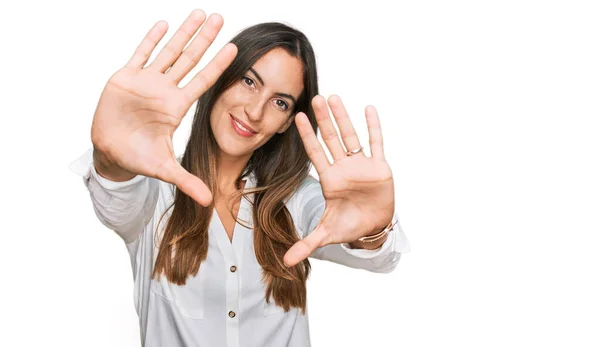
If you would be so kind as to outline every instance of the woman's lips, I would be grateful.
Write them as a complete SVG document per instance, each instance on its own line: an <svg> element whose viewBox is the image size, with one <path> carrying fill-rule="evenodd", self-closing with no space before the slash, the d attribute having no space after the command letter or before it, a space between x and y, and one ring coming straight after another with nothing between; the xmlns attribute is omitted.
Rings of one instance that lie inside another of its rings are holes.
<svg viewBox="0 0 600 347"><path fill-rule="evenodd" d="M257 133L247 128L240 122L239 122L231 115L230 114L231 122L232 126L237 133L241 136L246 137L250 137Z"/></svg>

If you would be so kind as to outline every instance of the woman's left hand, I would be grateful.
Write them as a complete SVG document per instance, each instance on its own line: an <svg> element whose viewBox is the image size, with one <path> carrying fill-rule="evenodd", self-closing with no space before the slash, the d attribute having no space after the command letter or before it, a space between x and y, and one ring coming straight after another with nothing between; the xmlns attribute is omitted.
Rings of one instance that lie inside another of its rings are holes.
<svg viewBox="0 0 600 347"><path fill-rule="evenodd" d="M312 103L322 137L333 158L333 163L330 163L305 114L298 113L295 120L306 150L318 174L326 204L324 212L318 225L309 235L292 246L284 256L284 262L290 267L307 258L315 249L329 244L353 242L364 236L373 234L385 228L392 220L394 212L394 189L392 172L384 157L382 135L379 119L375 108L369 105L365 111L369 135L371 158L362 151L350 155L344 148L350 151L360 149L361 145L352 124L339 96L331 96L328 101L341 135L343 145L333 125L325 99L316 95Z"/></svg>

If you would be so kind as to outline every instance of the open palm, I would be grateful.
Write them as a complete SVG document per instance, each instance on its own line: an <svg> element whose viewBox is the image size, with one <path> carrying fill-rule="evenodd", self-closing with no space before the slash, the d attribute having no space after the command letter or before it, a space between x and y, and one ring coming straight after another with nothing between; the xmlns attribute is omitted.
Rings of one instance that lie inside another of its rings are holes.
<svg viewBox="0 0 600 347"><path fill-rule="evenodd" d="M367 107L366 114L370 141L371 157L366 156L362 150L355 154L348 155L342 144L330 118L326 102L322 97L316 96L312 102L323 139L333 158L334 163L330 163L305 114L299 113L296 118L296 123L307 152L318 174L326 203L325 210L318 225L310 235L295 244L286 254L284 258L287 265L292 266L303 260L319 247L335 243L353 242L362 237L382 229L391 222L394 211L394 187L391 169L384 158L382 136L378 115L374 107ZM337 123L345 147L350 151L361 148L358 138L340 98L333 95L328 101Z"/></svg>
<svg viewBox="0 0 600 347"><path fill-rule="evenodd" d="M91 134L95 152L99 153L105 161L127 172L156 178L176 185L185 193L202 205L208 205L212 198L210 190L199 178L186 171L178 162L173 152L172 139L174 132L191 106L220 76L236 55L237 49L234 45L228 44L199 72L183 87L177 86L182 80L197 64L215 38L223 24L222 18L218 15L211 15L207 21L204 11L194 10L179 29L160 52L152 63L144 67L153 51L166 32L167 24L161 21L152 28L138 47L130 61L110 78L101 95L94 117ZM202 29L185 50L183 49L203 23Z"/></svg>

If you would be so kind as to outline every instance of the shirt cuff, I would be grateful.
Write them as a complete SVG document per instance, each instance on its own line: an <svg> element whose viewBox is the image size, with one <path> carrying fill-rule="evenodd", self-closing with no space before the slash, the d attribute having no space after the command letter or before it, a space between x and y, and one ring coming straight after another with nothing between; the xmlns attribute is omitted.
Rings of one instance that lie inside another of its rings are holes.
<svg viewBox="0 0 600 347"><path fill-rule="evenodd" d="M363 249L351 249L349 243L342 243L341 248L349 254L355 257L365 259L370 259L375 258L392 253L406 253L410 252L410 244L403 231L399 223L396 223L388 235L386 240L381 247L373 250ZM396 215L393 217L397 219Z"/></svg>
<svg viewBox="0 0 600 347"><path fill-rule="evenodd" d="M98 174L93 163L93 148L89 148L86 152L69 165L69 169L73 172L82 177L87 181L91 176L104 188L108 190L120 190L135 185L147 177L142 175L138 175L126 181L120 182L111 181Z"/></svg>

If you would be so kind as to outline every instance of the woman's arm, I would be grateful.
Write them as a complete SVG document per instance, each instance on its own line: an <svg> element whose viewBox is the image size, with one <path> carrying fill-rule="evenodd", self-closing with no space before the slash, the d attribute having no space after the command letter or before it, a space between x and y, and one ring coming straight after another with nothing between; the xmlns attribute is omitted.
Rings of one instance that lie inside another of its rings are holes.
<svg viewBox="0 0 600 347"><path fill-rule="evenodd" d="M215 13L208 18L202 10L193 10L180 28L153 59L148 61L169 27L164 21L157 22L148 32L127 63L111 76L100 96L92 122L91 139L94 147L72 164L71 169L80 174L89 190L96 213L103 224L114 230L127 242L133 242L154 213L159 195L159 180L172 184L203 206L209 206L212 200L212 194L206 184L195 175L184 169L173 154L172 136L189 109L214 83L233 60L238 51L234 44L228 44L200 71L181 87L180 82L189 74L212 43L223 24L221 16ZM101 170L103 177L95 169Z"/></svg>
<svg viewBox="0 0 600 347"><path fill-rule="evenodd" d="M83 181L89 192L94 210L98 218L105 226L114 231L127 243L135 241L154 214L159 194L159 181L142 175L137 175L125 181L119 182L111 181L99 175L94 164L93 149L91 148L69 166L72 171L83 177Z"/></svg>

